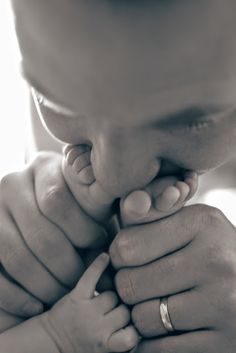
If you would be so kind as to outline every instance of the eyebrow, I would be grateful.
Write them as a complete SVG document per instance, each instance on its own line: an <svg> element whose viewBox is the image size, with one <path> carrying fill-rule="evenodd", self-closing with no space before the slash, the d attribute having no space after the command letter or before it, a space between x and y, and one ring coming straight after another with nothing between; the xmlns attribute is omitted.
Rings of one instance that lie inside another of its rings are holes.
<svg viewBox="0 0 236 353"><path fill-rule="evenodd" d="M209 117L209 122L212 116L212 121L216 121L221 119L221 114L229 110L229 108L225 105L208 105L198 106L191 106L178 111L173 113L167 114L159 118L155 117L150 118L148 125L157 128L179 127L185 125L189 125L203 121L204 118Z"/></svg>
<svg viewBox="0 0 236 353"><path fill-rule="evenodd" d="M232 112L232 107L225 105L217 105L209 104L200 106L193 105L173 113L167 113L161 117L155 116L151 117L140 125L144 127L148 125L149 127L158 128L181 127L181 126L194 124L199 122L208 116L215 116L213 121L221 120L223 113L228 111ZM30 74L21 67L21 73L22 75L33 89L35 91L36 99L42 97L44 101L49 103L50 107L48 107L58 113L65 114L72 117L77 117L82 115L70 108L63 102L58 101L50 92L39 84L37 82ZM233 110L235 111L235 106Z"/></svg>
<svg viewBox="0 0 236 353"><path fill-rule="evenodd" d="M21 69L21 73L23 77L28 83L31 88L33 93L36 97L37 100L40 101L40 96L45 105L45 106L55 111L56 112L65 114L69 116L76 117L81 114L77 113L63 102L61 102L56 98L47 90L43 87L27 72L22 68Z"/></svg>

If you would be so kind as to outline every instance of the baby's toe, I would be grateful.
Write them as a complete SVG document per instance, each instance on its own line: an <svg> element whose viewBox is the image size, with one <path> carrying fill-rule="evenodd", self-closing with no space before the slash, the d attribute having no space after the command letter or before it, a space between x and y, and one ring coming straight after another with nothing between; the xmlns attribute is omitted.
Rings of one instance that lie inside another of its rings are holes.
<svg viewBox="0 0 236 353"><path fill-rule="evenodd" d="M83 153L77 157L74 161L72 165L73 170L78 174L79 173L85 168L89 165L90 165L90 151Z"/></svg>
<svg viewBox="0 0 236 353"><path fill-rule="evenodd" d="M69 145L64 148L63 152L64 156L62 166L63 174L68 185L75 198L79 203L83 210L89 215L99 222L104 222L110 219L113 211L112 206L115 198L111 195L107 194L105 190L101 187L100 183L96 180L91 162L91 147L84 145L73 146Z"/></svg>
<svg viewBox="0 0 236 353"><path fill-rule="evenodd" d="M142 190L138 190L133 192L126 197L121 208L124 214L129 214L130 218L132 216L136 219L140 217L142 217L147 214L151 207L151 202L152 204L151 198L147 192Z"/></svg>
<svg viewBox="0 0 236 353"><path fill-rule="evenodd" d="M187 200L190 200L195 194L198 188L198 174L195 172L189 172L187 173L186 173L184 177L185 177L184 182L189 186L190 190L189 194L187 198Z"/></svg>
<svg viewBox="0 0 236 353"><path fill-rule="evenodd" d="M72 166L77 158L82 154L87 153L85 152L89 151L89 146L85 145L75 145L77 146L71 145L66 145L63 149L63 153L66 163L68 166Z"/></svg>
<svg viewBox="0 0 236 353"><path fill-rule="evenodd" d="M92 168L90 158L91 152L89 146L85 145L79 145L75 146L67 145L63 150L64 157L64 161L63 165L69 175L73 178L75 182L80 182L81 184L90 185L95 181L95 179Z"/></svg>
<svg viewBox="0 0 236 353"><path fill-rule="evenodd" d="M81 183L86 185L90 185L95 182L95 177L93 171L93 169L91 165L89 165L82 170L80 172L78 175L78 178Z"/></svg>
<svg viewBox="0 0 236 353"><path fill-rule="evenodd" d="M176 182L175 186L177 187L180 192L180 196L178 202L178 203L185 202L187 199L189 195L190 191L190 186L186 183L182 181L177 181L179 182Z"/></svg>
<svg viewBox="0 0 236 353"><path fill-rule="evenodd" d="M169 186L163 193L154 200L154 206L157 210L162 212L166 212L170 211L179 200L181 195L181 193L179 189L175 186Z"/></svg>

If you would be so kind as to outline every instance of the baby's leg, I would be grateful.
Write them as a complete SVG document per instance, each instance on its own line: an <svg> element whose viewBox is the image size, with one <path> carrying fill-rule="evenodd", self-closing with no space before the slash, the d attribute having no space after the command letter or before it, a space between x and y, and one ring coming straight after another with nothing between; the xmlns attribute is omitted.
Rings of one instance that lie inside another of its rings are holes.
<svg viewBox="0 0 236 353"><path fill-rule="evenodd" d="M183 181L174 176L158 178L148 185L145 189L132 192L127 197L122 199L120 205L120 222L122 228L133 224L138 224L150 222L166 217L174 213L183 207L188 200L195 194L198 184L198 178L197 174L193 172L190 172L185 174Z"/></svg>
<svg viewBox="0 0 236 353"><path fill-rule="evenodd" d="M67 145L64 150L63 169L63 174L70 189L82 208L92 217L99 222L107 221L112 214L112 205L114 201L114 198L104 191L99 182L95 179L90 159L91 148L86 145L79 145L75 146Z"/></svg>

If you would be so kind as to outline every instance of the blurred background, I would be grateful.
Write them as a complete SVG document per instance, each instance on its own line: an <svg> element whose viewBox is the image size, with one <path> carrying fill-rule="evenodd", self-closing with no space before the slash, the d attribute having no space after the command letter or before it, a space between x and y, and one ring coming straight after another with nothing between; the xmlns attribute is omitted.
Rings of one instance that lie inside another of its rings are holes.
<svg viewBox="0 0 236 353"><path fill-rule="evenodd" d="M25 153L25 148L29 134L29 117L28 90L26 85L19 73L19 68L20 56L16 40L14 33L13 22L10 9L9 1L5 0L0 0L0 81L1 79L0 88L0 167L0 176L20 168L24 165Z"/></svg>
<svg viewBox="0 0 236 353"><path fill-rule="evenodd" d="M21 77L19 71L20 56L14 32L13 20L11 14L10 6L8 0L0 0L0 77L1 81L0 88L0 166L0 177L9 172L18 170L23 168L26 160L26 148L30 153L33 149L32 136L30 124L30 102L28 89L26 84ZM236 225L236 160L221 168L201 178L200 191L193 202L202 202L220 208L232 222ZM34 129L40 135L40 131L44 134L41 124L34 111L35 117L35 124ZM58 148L46 134L44 135L45 146L49 144L54 149ZM38 149L44 149L44 145L37 144Z"/></svg>

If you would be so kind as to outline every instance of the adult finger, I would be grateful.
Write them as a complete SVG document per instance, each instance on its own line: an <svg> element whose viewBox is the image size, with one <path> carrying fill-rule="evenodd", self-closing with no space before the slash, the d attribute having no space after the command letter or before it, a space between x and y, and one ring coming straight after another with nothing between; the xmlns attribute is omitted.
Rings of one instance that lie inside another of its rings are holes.
<svg viewBox="0 0 236 353"><path fill-rule="evenodd" d="M100 278L107 267L109 263L109 258L108 254L104 253L100 254L95 260L88 268L82 276L79 281L75 289L73 290L72 295L77 297L78 295L81 297L88 298L92 298L94 297L94 293L96 289L96 286Z"/></svg>
<svg viewBox="0 0 236 353"><path fill-rule="evenodd" d="M121 230L116 237L110 247L109 251L113 265L117 268L142 265L162 257L179 249L185 246L192 241L198 232L202 224L201 218L205 218L205 206L201 205L192 206L186 207L170 217L148 224L131 227Z"/></svg>
<svg viewBox="0 0 236 353"><path fill-rule="evenodd" d="M198 331L175 336L168 336L164 338L155 339L151 340L146 340L142 341L135 352L136 353L150 353L157 352L180 353L190 353L203 352L212 353L216 351L216 347L222 347L222 339L219 338L216 332L212 331Z"/></svg>
<svg viewBox="0 0 236 353"><path fill-rule="evenodd" d="M18 317L8 313L1 309L0 310L0 334L9 329L14 327L15 326L19 324L23 321L23 318Z"/></svg>
<svg viewBox="0 0 236 353"><path fill-rule="evenodd" d="M62 174L61 162L62 158L61 155L54 153L45 154L38 157L33 164L34 168L35 187L36 197L40 211L50 220L56 224L67 236L74 246L81 248L94 247L104 244L107 240L107 234L104 228L96 222L84 212L69 189Z"/></svg>
<svg viewBox="0 0 236 353"><path fill-rule="evenodd" d="M209 303L209 299L199 293L198 291L193 290L168 297L168 310L173 327L178 331L192 331L202 329L206 329L214 326L214 319L216 315L214 307ZM167 333L162 321L160 311L160 299L156 299L148 301L135 305L132 311L132 320L135 326L143 337L154 337L161 336Z"/></svg>
<svg viewBox="0 0 236 353"><path fill-rule="evenodd" d="M7 198L6 202L10 212L15 221L26 244L35 256L59 282L66 286L70 287L74 285L84 270L83 262L70 242L62 231L53 223L48 220L39 210L35 196L34 183L27 169L23 172L12 176L18 182L12 182L11 185L12 190L11 195L18 193L18 195L21 194L21 190L15 190L16 186L20 184L22 187L22 195L18 198L25 201L21 208L12 196Z"/></svg>
<svg viewBox="0 0 236 353"><path fill-rule="evenodd" d="M134 268L127 268L119 270L115 278L116 287L120 296L125 303L130 305L154 298L158 298L171 295L188 290L198 285L202 275L195 270L197 266L199 257L198 253L194 259L191 258L192 254L191 250L185 248L178 252L146 265Z"/></svg>
<svg viewBox="0 0 236 353"><path fill-rule="evenodd" d="M44 309L42 303L35 298L16 284L12 282L7 278L0 272L0 308L11 314L16 315L23 317L30 317L42 313Z"/></svg>
<svg viewBox="0 0 236 353"><path fill-rule="evenodd" d="M58 299L66 293L66 288L61 285L47 270L32 253L23 240L21 235L14 222L6 211L1 210L1 219L4 220L0 235L1 242L0 253L0 261L2 266L7 273L29 293L30 293L36 298L49 305L53 304ZM15 297L15 291L10 293L7 291L9 296L8 301L15 301L15 305L19 304L23 305L25 303L19 303ZM5 303L4 292L0 291L0 297ZM18 300L21 298L19 295Z"/></svg>

